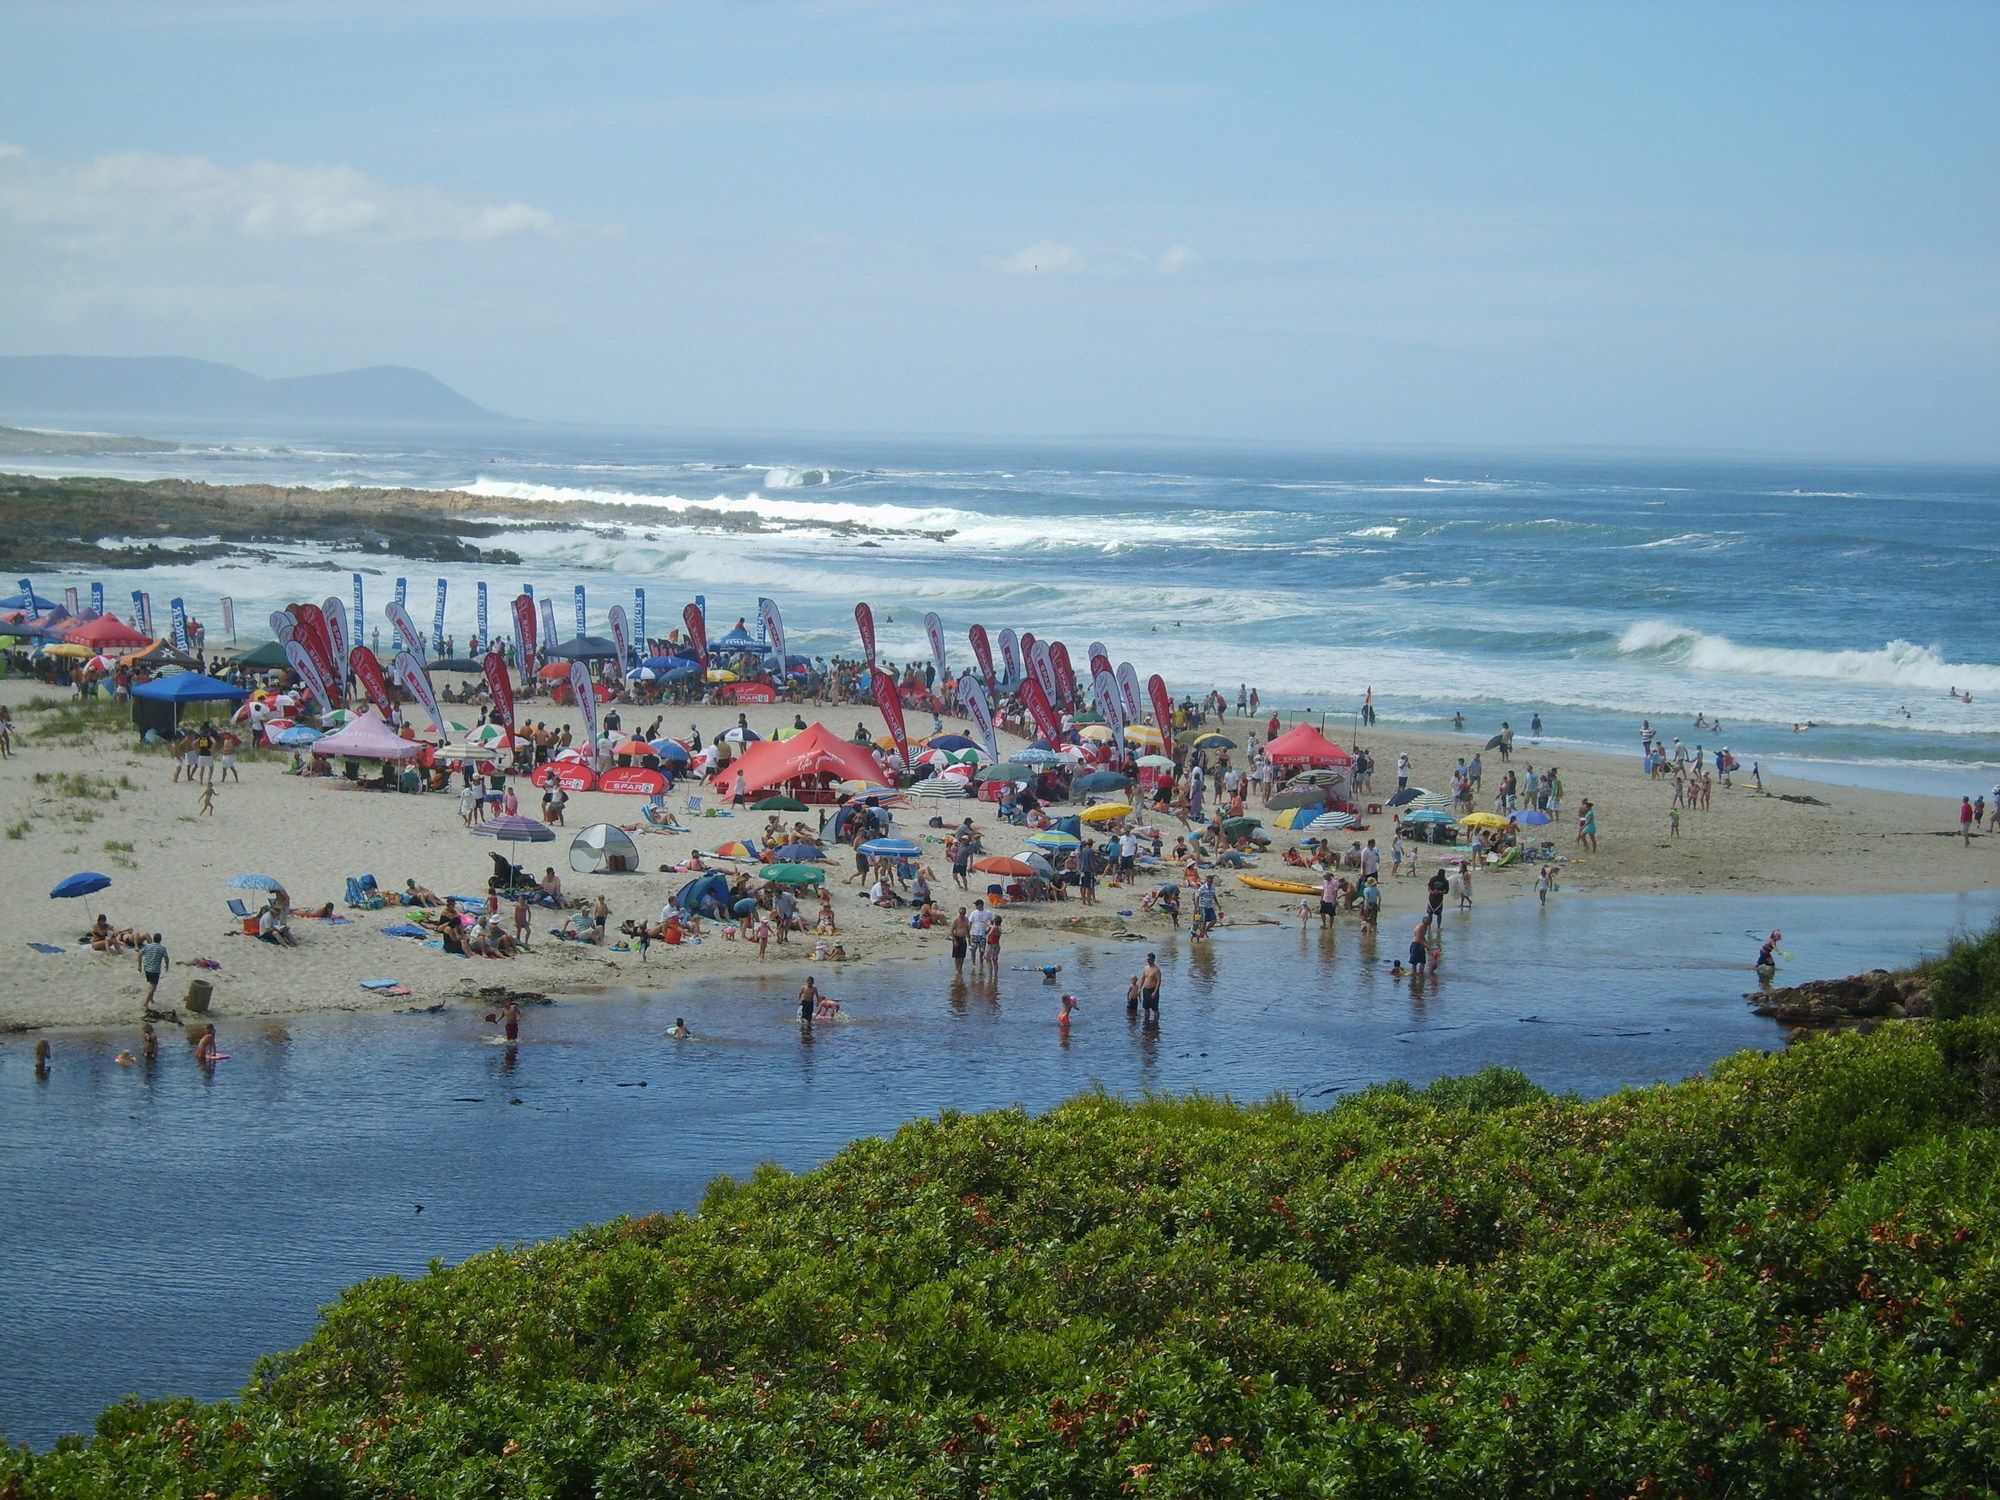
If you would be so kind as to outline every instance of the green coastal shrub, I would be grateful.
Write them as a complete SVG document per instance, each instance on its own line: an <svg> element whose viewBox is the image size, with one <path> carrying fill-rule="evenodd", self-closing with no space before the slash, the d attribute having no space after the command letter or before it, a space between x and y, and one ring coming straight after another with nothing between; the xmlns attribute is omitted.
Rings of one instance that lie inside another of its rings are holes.
<svg viewBox="0 0 2000 1500"><path fill-rule="evenodd" d="M1588 1102L1547 1096L1513 1072L1373 1090L1325 1113L1206 1100L1079 1098L1047 1114L948 1115L852 1145L816 1171L717 1181L694 1216L642 1216L347 1291L302 1348L266 1360L235 1402L125 1404L101 1416L95 1437L16 1459L6 1496L369 1497L925 1496L1980 1495L2000 1484L2000 1129L1953 1052L1979 1054L1978 1022L1818 1037L1774 1056L1738 1055L1704 1078Z"/></svg>

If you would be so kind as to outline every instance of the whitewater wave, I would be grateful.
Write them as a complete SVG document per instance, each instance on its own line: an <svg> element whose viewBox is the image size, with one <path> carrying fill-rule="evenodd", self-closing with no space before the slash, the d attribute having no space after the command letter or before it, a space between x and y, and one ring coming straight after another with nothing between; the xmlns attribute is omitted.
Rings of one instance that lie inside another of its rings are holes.
<svg viewBox="0 0 2000 1500"><path fill-rule="evenodd" d="M831 484L844 475L842 471L819 468L800 468L774 466L765 473L763 484L766 489L784 490L806 488Z"/></svg>
<svg viewBox="0 0 2000 1500"><path fill-rule="evenodd" d="M1401 527L1396 525L1377 525L1359 528L1345 533L1347 537L1357 539L1375 538L1384 539L1393 539L1401 533Z"/></svg>
<svg viewBox="0 0 2000 1500"><path fill-rule="evenodd" d="M1818 650L1806 648L1743 645L1724 636L1712 635L1667 621L1641 621L1625 629L1617 644L1617 653L1717 674L1825 681L1886 688L1921 689L1938 694L1955 687L1961 691L2000 693L2000 665L1947 661L1936 648L1898 639L1872 650Z"/></svg>

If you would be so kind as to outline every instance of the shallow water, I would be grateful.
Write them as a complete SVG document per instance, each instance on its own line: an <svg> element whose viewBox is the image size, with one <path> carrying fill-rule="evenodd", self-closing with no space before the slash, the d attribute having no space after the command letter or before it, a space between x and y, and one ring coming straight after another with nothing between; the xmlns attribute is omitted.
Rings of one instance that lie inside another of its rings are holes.
<svg viewBox="0 0 2000 1500"><path fill-rule="evenodd" d="M119 1068L111 1060L130 1035L63 1035L49 1080L34 1079L30 1044L14 1038L0 1056L0 1428L9 1439L44 1445L129 1391L220 1397L241 1387L256 1356L303 1340L320 1305L350 1283L627 1213L690 1208L716 1173L742 1174L762 1160L806 1168L852 1140L946 1108L1047 1107L1083 1089L1210 1091L1251 1101L1281 1090L1319 1108L1368 1083L1515 1065L1549 1088L1591 1094L1694 1073L1733 1050L1778 1045L1781 1033L1743 1004L1758 935L1783 928L1790 981L1909 961L2000 913L2000 894L1904 898L1577 898L1505 901L1449 921L1445 972L1419 995L1385 972L1413 920L1399 911L1372 948L1347 926L1333 939L1287 926L1228 931L1204 947L1163 939L1164 1021L1156 1034L1127 1022L1121 999L1145 945L1068 956L1058 985L1011 966L992 984L958 983L930 961L849 977L820 965L822 983L851 1013L802 1037L791 1002L803 969L774 963L770 977L711 989L600 997L526 1011L521 1047L491 1046L480 1014L332 1016L219 1025L230 1058L205 1076L173 1033L155 1069ZM1084 1000L1067 1041L1053 1024L1061 988ZM699 1040L675 1044L664 1033L683 1014ZM1238 901L1236 915L1280 908L1274 896Z"/></svg>

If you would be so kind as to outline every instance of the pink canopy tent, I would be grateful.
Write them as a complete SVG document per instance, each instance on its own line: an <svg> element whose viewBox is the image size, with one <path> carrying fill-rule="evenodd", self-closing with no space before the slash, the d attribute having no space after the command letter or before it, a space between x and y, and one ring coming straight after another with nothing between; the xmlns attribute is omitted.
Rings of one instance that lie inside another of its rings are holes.
<svg viewBox="0 0 2000 1500"><path fill-rule="evenodd" d="M425 749L421 743L403 739L371 709L357 716L339 730L314 742L310 748L315 756L392 761L413 759Z"/></svg>
<svg viewBox="0 0 2000 1500"><path fill-rule="evenodd" d="M1309 725L1300 723L1269 741L1265 748L1266 757L1275 765L1302 765L1322 767L1351 765L1353 758L1351 754Z"/></svg>

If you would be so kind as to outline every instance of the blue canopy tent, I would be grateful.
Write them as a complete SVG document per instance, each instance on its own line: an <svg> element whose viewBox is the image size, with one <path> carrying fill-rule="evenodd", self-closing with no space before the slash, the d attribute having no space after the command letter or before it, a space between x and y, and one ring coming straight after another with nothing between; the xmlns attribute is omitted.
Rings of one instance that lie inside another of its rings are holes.
<svg viewBox="0 0 2000 1500"><path fill-rule="evenodd" d="M170 735L178 729L181 715L186 706L208 702L237 702L248 696L245 689L200 673L186 672L135 685L132 689L133 723L141 733L151 730Z"/></svg>
<svg viewBox="0 0 2000 1500"><path fill-rule="evenodd" d="M836 841L843 838L850 822L870 812L877 824L885 828L893 821L890 812L883 808L870 809L866 803L852 802L838 809L831 822L830 834Z"/></svg>
<svg viewBox="0 0 2000 1500"><path fill-rule="evenodd" d="M709 642L710 655L731 655L747 652L760 656L767 653L769 644L743 630L733 629L726 634Z"/></svg>
<svg viewBox="0 0 2000 1500"><path fill-rule="evenodd" d="M4 599L0 599L0 610L29 610L40 613L57 608L56 602L32 592L18 593Z"/></svg>

